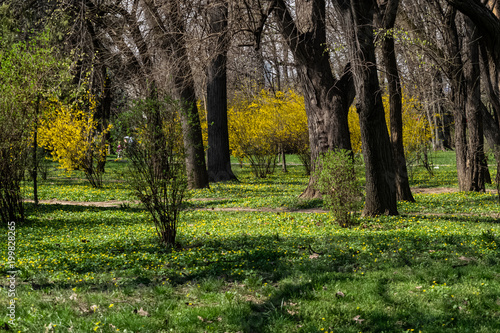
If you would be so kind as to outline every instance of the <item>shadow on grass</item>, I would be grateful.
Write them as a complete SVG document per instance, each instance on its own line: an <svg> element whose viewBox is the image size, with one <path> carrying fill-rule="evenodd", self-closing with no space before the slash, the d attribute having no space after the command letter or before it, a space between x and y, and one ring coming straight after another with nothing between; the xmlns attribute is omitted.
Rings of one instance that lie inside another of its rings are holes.
<svg viewBox="0 0 500 333"><path fill-rule="evenodd" d="M127 212L140 212L145 210L138 204L123 204L119 206L104 206L92 205L92 202L88 202L89 205L77 205L55 204L40 204L37 206L31 202L25 202L24 205L26 213L26 216L30 217L31 216L35 217L39 214L52 213L56 211L61 211L61 210L78 213L79 212L100 212L105 211L114 212L118 211Z"/></svg>
<svg viewBox="0 0 500 333"><path fill-rule="evenodd" d="M394 275L393 271L408 268L419 280L428 281L437 275L444 281L462 278L469 269L480 270L488 266L493 267L497 262L485 262L474 259L464 267L454 267L456 262L443 263L440 259L456 250L473 251L473 247L463 246L470 238L457 236L407 237L404 246L410 250L406 254L397 250L400 244L387 242L395 236L381 232L369 235L348 235L353 244L361 242L371 245L378 244L380 250L388 254L386 264L374 265L371 257L358 256L358 248L346 246L346 236L304 237L288 237L268 235L253 236L241 234L223 239L205 237L192 244L180 236L182 247L176 249L176 253L187 253L192 250L200 251L200 255L192 257L187 256L176 262L165 262L164 267L153 272L142 270L148 260L140 260L107 269L106 260L90 259L77 264L63 256L63 252L81 252L110 255L123 254L130 256L134 253L147 254L169 254L173 249L164 249L159 245L145 248L143 242L155 243L154 239L130 240L117 245L112 240L94 243L92 239L67 245L55 244L45 245L45 252L59 258L59 265L66 265L65 269L79 273L92 272L99 276L96 282L81 281L75 285L92 292L103 292L111 290L126 293L160 286L167 280L175 289L211 278L223 281L223 287L252 278L273 285L273 291L263 301L247 300L247 306L225 314L228 321L245 332L275 332L277 327L293 327L298 332L318 332L323 328L332 330L341 326L344 332L399 332L411 329L422 329L428 332L440 332L443 326L458 332L475 332L478 326L485 331L494 332L498 328L494 316L488 317L473 308L467 311L459 310L461 299L453 303L444 299L438 301L438 305L449 310L447 315L429 312L424 302L414 302L396 297L389 286L400 281L406 281L411 277ZM54 289L72 289L75 283L53 282L49 278L26 279L22 282L33 290L48 293ZM318 326L317 314L313 304L307 311L296 312L288 303L318 302L318 311L324 311L325 326ZM335 292L331 292L332 298L326 300L324 290L334 290L337 283L348 284L359 284L362 289L352 291L344 296L335 296ZM369 291L378 308L369 307L355 311L349 308L364 298ZM93 207L71 206L74 211L111 211L121 209L114 207ZM369 281L364 281L356 272L361 268L376 275ZM61 205L45 205L48 212L62 209ZM484 241L499 241L497 236L486 233ZM118 218L109 218L109 225L124 223ZM61 221L52 221L61 228L67 226ZM203 331L204 322L199 321L199 331ZM121 278L117 287L112 277ZM500 296L498 293L490 296L493 301ZM457 222L470 221L458 218ZM446 249L440 246L446 242Z"/></svg>

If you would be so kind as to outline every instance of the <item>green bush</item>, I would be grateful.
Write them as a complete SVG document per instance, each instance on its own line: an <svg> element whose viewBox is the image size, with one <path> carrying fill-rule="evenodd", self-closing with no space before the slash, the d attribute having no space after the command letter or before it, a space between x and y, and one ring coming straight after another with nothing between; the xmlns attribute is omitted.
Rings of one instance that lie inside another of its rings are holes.
<svg viewBox="0 0 500 333"><path fill-rule="evenodd" d="M185 197L188 184L185 165L185 156L182 141L182 131L177 110L181 110L178 103L167 98L161 99L156 97L137 101L131 111L137 115L136 131L134 141L129 142L127 152L130 162L128 176L129 183L135 194L151 215L155 224L157 233L161 241L167 246L174 246L177 233L178 219L183 201Z"/></svg>
<svg viewBox="0 0 500 333"><path fill-rule="evenodd" d="M330 151L320 156L317 161L317 166L313 176L315 180L315 188L323 194L324 206L332 212L339 225L343 227L350 227L354 222L353 214L360 209L363 202L363 194L361 186L357 176L358 171L361 169L361 162L359 156L353 156L351 151L343 150Z"/></svg>

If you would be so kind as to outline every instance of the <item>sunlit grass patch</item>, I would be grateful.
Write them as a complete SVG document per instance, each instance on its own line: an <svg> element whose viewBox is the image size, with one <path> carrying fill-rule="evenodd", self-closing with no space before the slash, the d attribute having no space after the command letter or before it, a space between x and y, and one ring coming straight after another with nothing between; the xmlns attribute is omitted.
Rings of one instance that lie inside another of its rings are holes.
<svg viewBox="0 0 500 333"><path fill-rule="evenodd" d="M484 215L493 216L500 213L500 206L498 200L498 195L493 193L461 192L452 192L448 193L414 194L416 203L399 202L399 206L400 212L436 213L457 214L471 214L479 216Z"/></svg>

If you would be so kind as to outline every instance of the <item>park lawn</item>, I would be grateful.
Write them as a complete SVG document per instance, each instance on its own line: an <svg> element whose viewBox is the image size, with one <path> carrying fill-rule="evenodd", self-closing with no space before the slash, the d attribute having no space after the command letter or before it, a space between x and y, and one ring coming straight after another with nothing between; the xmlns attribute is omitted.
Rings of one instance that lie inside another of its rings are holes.
<svg viewBox="0 0 500 333"><path fill-rule="evenodd" d="M416 194L416 203L399 203L400 217L361 218L357 227L346 229L338 227L330 214L325 212L300 212L299 208L320 207L321 201L300 201L295 199L308 182L300 166L290 166L287 175L279 171L265 179L254 179L246 166L242 169L234 166L241 182L212 185L210 189L194 191L181 218L177 249L167 250L158 244L151 220L139 205L129 203L114 207L94 207L45 203L36 208L27 202L28 223L16 227L17 277L16 324L13 328L0 322L0 327L25 332L358 332L500 332L500 226L498 222L500 211L496 194L463 193L459 192ZM132 200L125 184L117 181L123 165L110 163L108 177L102 190L92 190L75 174L66 177L60 174L41 183L42 199L87 201ZM440 166L431 176L424 170L415 167L413 185L457 187L451 176L453 166ZM3 241L1 267L2 285L7 286L6 245ZM5 310L10 299L3 288L0 292L1 305ZM215 208L256 208L262 211L222 211ZM4 310L0 319L7 322Z"/></svg>

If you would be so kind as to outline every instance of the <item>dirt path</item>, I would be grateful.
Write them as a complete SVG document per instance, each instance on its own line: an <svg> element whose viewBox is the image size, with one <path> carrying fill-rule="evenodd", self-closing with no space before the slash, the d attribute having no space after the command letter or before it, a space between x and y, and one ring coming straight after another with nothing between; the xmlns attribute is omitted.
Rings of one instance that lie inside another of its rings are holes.
<svg viewBox="0 0 500 333"><path fill-rule="evenodd" d="M302 209L293 210L285 208L272 208L264 207L260 208L238 207L211 207L207 208L190 208L187 210L214 211L223 211L246 212L292 212L315 213L325 213L329 211L320 208ZM101 202L90 202L68 201L58 200L52 199L54 200L39 200L39 204L64 205L70 205L92 207L120 207L121 205L140 204L140 201L125 201L113 200ZM212 201L229 200L228 198L195 198L188 201ZM32 200L25 200L25 202L35 202Z"/></svg>
<svg viewBox="0 0 500 333"><path fill-rule="evenodd" d="M310 213L326 213L329 211L319 208L299 209L277 208L262 207L260 208L236 207L209 207L207 208L189 208L189 210L211 211L230 212L267 212L276 213L287 212ZM54 200L39 200L41 204L84 206L91 207L119 207L123 205L135 204L139 204L139 201L124 201L114 200L99 202L65 201L52 199ZM434 194L458 192L458 188L440 187L438 188L412 188L412 192L415 194ZM187 201L217 201L230 200L230 198L194 198ZM450 215L448 214L424 214L425 215ZM491 193L497 193L493 190L487 190ZM25 202L35 202L32 200L25 200ZM458 215L472 215L464 213ZM496 217L499 214L495 214Z"/></svg>

